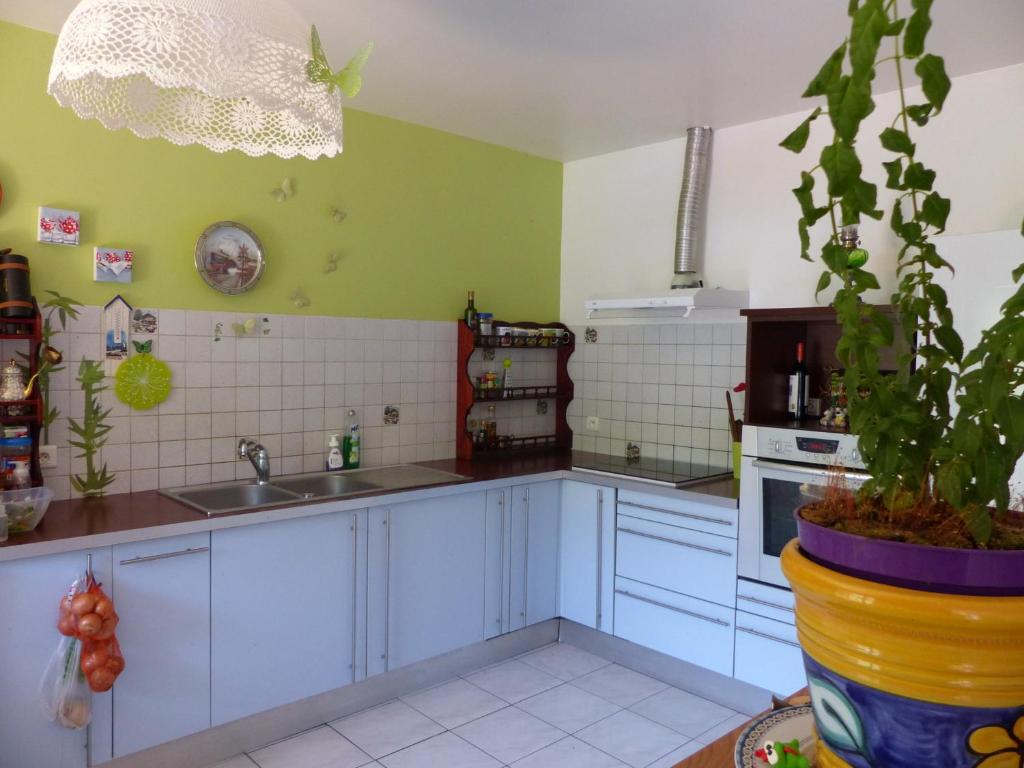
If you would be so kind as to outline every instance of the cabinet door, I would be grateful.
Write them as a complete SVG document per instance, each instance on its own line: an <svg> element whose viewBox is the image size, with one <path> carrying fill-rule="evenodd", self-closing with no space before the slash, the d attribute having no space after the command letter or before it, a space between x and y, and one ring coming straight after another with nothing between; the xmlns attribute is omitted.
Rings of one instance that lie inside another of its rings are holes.
<svg viewBox="0 0 1024 768"><path fill-rule="evenodd" d="M118 757L210 727L210 603L209 532L114 546L113 551L114 574L112 596L121 620L116 634L127 663L113 690L113 755Z"/></svg>
<svg viewBox="0 0 1024 768"><path fill-rule="evenodd" d="M513 511L511 525L512 572L510 576L510 629L516 629L555 617L557 613L558 593L558 551L560 496L560 482L553 481L516 486L511 489Z"/></svg>
<svg viewBox="0 0 1024 768"><path fill-rule="evenodd" d="M787 697L807 684L802 654L794 625L740 611L736 612L735 663L734 677L753 684Z"/></svg>
<svg viewBox="0 0 1024 768"><path fill-rule="evenodd" d="M84 768L87 764L87 730L72 731L47 721L41 713L38 696L40 682L51 656L62 638L56 628L59 601L75 578L84 573L88 554L92 554L94 575L106 587L110 580L110 548L37 557L0 563L0 592L3 596L3 611L0 617L0 710L0 764L20 768ZM93 764L109 760L109 716L103 717L103 709L109 706L110 694L93 694L93 739L105 745L107 750L93 751Z"/></svg>
<svg viewBox="0 0 1024 768"><path fill-rule="evenodd" d="M477 492L398 504L390 507L387 549L388 556L386 617L388 670L393 669L484 640L485 536L486 520L484 492Z"/></svg>
<svg viewBox="0 0 1024 768"><path fill-rule="evenodd" d="M508 631L507 603L509 562L506 531L509 505L508 499L511 488L497 488L486 491L485 552L485 599L484 635L487 640Z"/></svg>
<svg viewBox="0 0 1024 768"><path fill-rule="evenodd" d="M615 488L573 481L565 481L562 485L559 548L559 592L561 616L587 626L611 632L614 596L615 506Z"/></svg>
<svg viewBox="0 0 1024 768"><path fill-rule="evenodd" d="M212 724L217 725L350 683L354 678L355 617L357 576L355 511L214 531L211 535L211 672Z"/></svg>

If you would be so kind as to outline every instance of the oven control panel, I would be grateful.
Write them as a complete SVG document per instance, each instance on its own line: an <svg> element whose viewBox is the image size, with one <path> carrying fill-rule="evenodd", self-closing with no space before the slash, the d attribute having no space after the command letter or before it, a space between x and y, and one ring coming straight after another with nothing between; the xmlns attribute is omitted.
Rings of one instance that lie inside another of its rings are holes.
<svg viewBox="0 0 1024 768"><path fill-rule="evenodd" d="M820 433L773 427L756 427L756 457L759 458L829 466L838 465L848 468L864 468L857 446L857 438L853 435L837 433Z"/></svg>

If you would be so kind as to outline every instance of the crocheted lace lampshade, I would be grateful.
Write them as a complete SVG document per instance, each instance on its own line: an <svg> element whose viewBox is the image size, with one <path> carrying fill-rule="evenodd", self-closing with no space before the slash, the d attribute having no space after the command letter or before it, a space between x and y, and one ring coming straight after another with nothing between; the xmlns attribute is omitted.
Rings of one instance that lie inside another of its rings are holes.
<svg viewBox="0 0 1024 768"><path fill-rule="evenodd" d="M142 138L161 137L180 145L199 143L219 153L236 148L254 157L269 153L287 158L301 155L311 159L334 156L342 150L341 94L309 79L305 68L310 59L310 25L284 0L84 0L71 13L60 32L49 76L48 91L61 105L72 108L82 118L96 118L109 129L128 128Z"/></svg>

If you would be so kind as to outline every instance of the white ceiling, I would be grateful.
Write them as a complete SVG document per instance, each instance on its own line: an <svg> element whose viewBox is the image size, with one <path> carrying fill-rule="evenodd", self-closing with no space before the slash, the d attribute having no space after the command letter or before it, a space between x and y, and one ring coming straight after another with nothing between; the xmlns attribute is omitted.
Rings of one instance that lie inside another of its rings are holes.
<svg viewBox="0 0 1024 768"><path fill-rule="evenodd" d="M570 160L681 136L688 125L705 124L720 128L802 109L800 91L844 34L847 0L293 0L294 5L319 28L332 64L337 68L368 39L377 46L366 72L365 85L353 107L560 160ZM934 5L933 50L945 57L950 74L959 75L1024 62L1024 3L1019 0L941 0ZM0 0L0 18L56 33L76 0ZM883 76L878 84L891 88L893 77Z"/></svg>

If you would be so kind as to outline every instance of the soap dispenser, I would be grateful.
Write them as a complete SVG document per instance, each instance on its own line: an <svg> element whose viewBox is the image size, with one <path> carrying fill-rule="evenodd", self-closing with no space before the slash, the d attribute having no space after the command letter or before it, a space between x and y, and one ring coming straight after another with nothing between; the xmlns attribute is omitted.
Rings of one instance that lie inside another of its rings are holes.
<svg viewBox="0 0 1024 768"><path fill-rule="evenodd" d="M344 466L344 462L339 442L339 437L336 433L330 436L328 447L329 448L325 463L325 467L326 471L332 471L341 470Z"/></svg>

